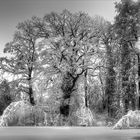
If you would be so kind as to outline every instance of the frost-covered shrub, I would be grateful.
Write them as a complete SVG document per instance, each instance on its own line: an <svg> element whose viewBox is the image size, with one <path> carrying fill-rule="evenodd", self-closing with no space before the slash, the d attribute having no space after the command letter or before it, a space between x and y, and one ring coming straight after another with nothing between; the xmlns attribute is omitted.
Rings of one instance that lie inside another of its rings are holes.
<svg viewBox="0 0 140 140"><path fill-rule="evenodd" d="M76 126L93 126L94 120L93 115L90 109L86 107L82 107L84 108L78 108L75 113L74 111L70 118L70 121L71 125Z"/></svg>
<svg viewBox="0 0 140 140"><path fill-rule="evenodd" d="M25 101L17 101L19 102L14 102L9 105L4 111L3 115L1 117L0 122L0 126L33 126L42 125L46 125L45 114L45 112L39 107L35 106L31 106L29 102Z"/></svg>
<svg viewBox="0 0 140 140"><path fill-rule="evenodd" d="M127 114L128 115L125 115L117 122L113 128L114 129L119 129L132 128L130 127L136 128L140 126L140 111L139 110L133 111L130 110Z"/></svg>

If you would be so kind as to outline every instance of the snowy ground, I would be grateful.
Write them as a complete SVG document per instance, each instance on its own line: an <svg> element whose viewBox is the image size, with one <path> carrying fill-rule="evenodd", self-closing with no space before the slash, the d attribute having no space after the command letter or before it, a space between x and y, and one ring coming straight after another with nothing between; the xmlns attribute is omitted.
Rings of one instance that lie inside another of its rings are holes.
<svg viewBox="0 0 140 140"><path fill-rule="evenodd" d="M39 127L35 128L31 127L10 127L6 128L0 128L0 140L140 140L140 129L136 129L118 130L112 130L111 128L105 127L75 127L71 128L67 127L66 128L62 127L49 127L45 128Z"/></svg>

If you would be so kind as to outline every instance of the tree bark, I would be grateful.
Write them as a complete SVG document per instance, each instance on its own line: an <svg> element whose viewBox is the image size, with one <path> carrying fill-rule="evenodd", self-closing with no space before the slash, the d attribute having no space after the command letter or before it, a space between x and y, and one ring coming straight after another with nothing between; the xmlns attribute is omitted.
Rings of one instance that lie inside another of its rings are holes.
<svg viewBox="0 0 140 140"><path fill-rule="evenodd" d="M79 126L91 126L93 122L93 116L90 110L86 105L85 85L85 73L83 73L83 74L79 76L76 82L76 92L74 94L75 102L73 106L70 108L74 110L71 110L71 120L73 120L72 125Z"/></svg>
<svg viewBox="0 0 140 140"><path fill-rule="evenodd" d="M137 88L137 109L140 110L140 55L138 54L137 53L138 65L138 76L137 79L138 77L137 81L138 79L137 83L138 81Z"/></svg>
<svg viewBox="0 0 140 140"><path fill-rule="evenodd" d="M32 72L29 72L29 76L28 80L29 86L29 100L31 104L31 105L35 105L35 102L33 94L32 81L31 82L32 78L31 76Z"/></svg>
<svg viewBox="0 0 140 140"><path fill-rule="evenodd" d="M34 99L32 86L30 84L29 89L29 99L31 104L34 105L35 105L35 103Z"/></svg>
<svg viewBox="0 0 140 140"><path fill-rule="evenodd" d="M106 63L107 69L106 81L105 92L105 109L107 110L108 114L109 117L113 117L114 113L113 102L114 104L114 100L115 96L114 98L115 88L115 80L116 82L115 72L113 68L114 68L114 62L112 54L111 46L107 45L106 44L106 49L107 61L107 65Z"/></svg>
<svg viewBox="0 0 140 140"><path fill-rule="evenodd" d="M84 74L85 78L84 79L85 84L84 82L85 90L85 106L88 107L89 107L88 98L88 92L87 87L88 89L87 85L88 87L87 82L87 69Z"/></svg>
<svg viewBox="0 0 140 140"><path fill-rule="evenodd" d="M60 107L60 115L61 113L64 117L68 117L69 115L70 110L70 106L69 103L70 105L71 96L72 92L76 89L74 89L76 84L76 82L78 78L79 77L74 77L68 72L67 72L63 75L63 79L61 88L63 92L63 97Z"/></svg>
<svg viewBox="0 0 140 140"><path fill-rule="evenodd" d="M123 98L124 108L124 112L127 113L129 108L130 94L130 83L129 76L130 78L130 73L129 71L131 67L131 62L130 51L129 44L128 46L127 42L122 42L121 51L121 68L122 84Z"/></svg>
<svg viewBox="0 0 140 140"><path fill-rule="evenodd" d="M63 96L62 102L60 106L60 114L62 115L63 121L63 125L67 122L65 121L69 121L70 124L68 125L78 125L79 119L77 116L77 111L79 115L79 113L82 109L87 110L86 104L85 86L85 74L84 72L79 75L78 75L75 77L74 77L70 74L72 73L66 72L65 76L64 74L62 85L61 88L63 92L64 95ZM72 103L72 99L74 100Z"/></svg>

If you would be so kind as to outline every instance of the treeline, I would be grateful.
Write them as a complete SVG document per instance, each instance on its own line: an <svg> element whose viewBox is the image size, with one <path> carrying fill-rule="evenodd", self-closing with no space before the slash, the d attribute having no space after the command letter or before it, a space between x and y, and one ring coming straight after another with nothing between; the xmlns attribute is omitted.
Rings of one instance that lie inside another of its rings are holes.
<svg viewBox="0 0 140 140"><path fill-rule="evenodd" d="M75 109L71 109L72 99L77 98L74 103L73 108L81 105L89 108L94 112L101 112L99 113L107 112L109 118L116 118L121 116L131 109L133 110L140 109L140 52L138 43L140 36L140 2L135 2L131 0L121 0L121 2L115 4L117 14L116 15L114 23L111 23L98 15L92 18L86 13L82 12L73 13L67 10L62 11L62 13L58 13L54 12L47 14L42 18L34 17L18 24L16 31L11 42L7 43L4 49L4 53L11 54L6 57L1 57L0 66L3 73L9 74L14 79L7 83L11 89L15 99L16 98L15 94L25 94L32 105L39 103L46 103L54 112L53 107L61 114L66 117ZM47 92L49 100L45 102L43 97L41 95L45 94ZM84 98L76 93L79 92L84 95ZM79 90L79 82L83 86ZM0 90L2 94L2 87ZM4 84L2 81L1 85Z"/></svg>

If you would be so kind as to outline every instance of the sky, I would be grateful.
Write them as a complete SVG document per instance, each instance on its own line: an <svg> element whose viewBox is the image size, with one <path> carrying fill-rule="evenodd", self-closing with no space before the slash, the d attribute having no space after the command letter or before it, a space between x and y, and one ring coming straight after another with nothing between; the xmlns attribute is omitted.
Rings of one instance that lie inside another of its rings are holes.
<svg viewBox="0 0 140 140"><path fill-rule="evenodd" d="M113 22L114 17L116 13L115 12L115 7L114 2L118 2L121 0L0 0L0 57L3 56L3 49L6 43L11 41L14 33L16 29L16 25L20 22L27 20L25 19L29 19L33 16L37 16L42 17L47 13L49 13L53 11L58 12L62 12L62 10L67 9L71 11L72 12L82 11L87 13L91 16L99 15L104 17L105 19L110 21Z"/></svg>

